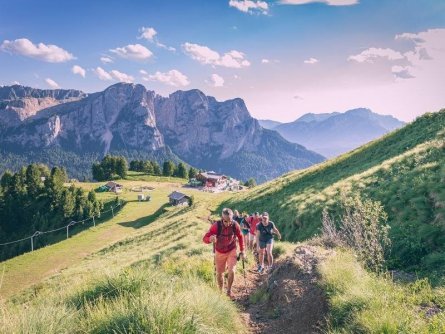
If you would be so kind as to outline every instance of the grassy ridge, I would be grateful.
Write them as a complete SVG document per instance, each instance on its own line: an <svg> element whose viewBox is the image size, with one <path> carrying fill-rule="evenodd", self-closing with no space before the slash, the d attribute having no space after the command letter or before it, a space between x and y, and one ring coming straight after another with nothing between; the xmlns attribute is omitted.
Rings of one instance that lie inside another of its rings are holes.
<svg viewBox="0 0 445 334"><path fill-rule="evenodd" d="M339 157L303 171L292 172L282 177L258 187L253 191L222 204L248 211L267 210L288 241L304 240L319 232L321 224L321 212L324 207L330 207L332 213L339 213L339 205L340 193L360 192L374 200L381 201L389 218L389 223L392 227L390 235L393 242L393 249L390 265L395 268L422 270L432 276L441 277L445 272L445 174L445 109L439 112L426 114L410 124L360 148Z"/></svg>
<svg viewBox="0 0 445 334"><path fill-rule="evenodd" d="M321 284L327 292L330 306L328 321L327 333L437 333L445 333L445 315L442 310L445 306L445 289L433 289L427 280L423 279L409 284L396 284L390 278L378 277L364 270L352 253L338 249L333 254L326 256L319 266L319 270L321 277Z"/></svg>

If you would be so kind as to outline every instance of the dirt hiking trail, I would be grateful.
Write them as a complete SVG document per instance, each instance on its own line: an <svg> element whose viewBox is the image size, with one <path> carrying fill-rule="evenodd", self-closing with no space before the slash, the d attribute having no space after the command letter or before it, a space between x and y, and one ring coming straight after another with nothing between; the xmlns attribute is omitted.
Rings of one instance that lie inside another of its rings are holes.
<svg viewBox="0 0 445 334"><path fill-rule="evenodd" d="M328 305L325 293L317 284L319 278L316 269L319 258L314 247L305 245L297 247L292 255L277 261L272 272L260 275L255 273L252 255L246 265L246 273L247 289L246 289L243 276L239 274L233 288L234 299L241 309L241 316L247 324L250 333L258 334L263 333L297 333L305 334L312 333L322 333L328 310Z"/></svg>

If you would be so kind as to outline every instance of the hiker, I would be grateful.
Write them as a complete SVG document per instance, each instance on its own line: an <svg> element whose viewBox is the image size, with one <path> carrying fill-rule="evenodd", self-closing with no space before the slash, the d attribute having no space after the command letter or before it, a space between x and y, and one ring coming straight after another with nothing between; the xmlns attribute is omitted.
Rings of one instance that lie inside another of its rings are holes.
<svg viewBox="0 0 445 334"><path fill-rule="evenodd" d="M241 215L240 215L238 210L234 210L233 219L234 220L239 224L241 224L242 219L243 219Z"/></svg>
<svg viewBox="0 0 445 334"><path fill-rule="evenodd" d="M227 294L228 298L232 298L231 290L234 279L237 257L237 244L236 239L238 239L239 247L240 251L239 255L244 261L244 243L239 224L233 220L233 211L227 207L222 210L222 215L221 219L213 223L208 231L203 238L203 242L208 244L213 243L214 247L216 272L218 287L222 292L223 286L223 275L227 267L228 271Z"/></svg>
<svg viewBox="0 0 445 334"><path fill-rule="evenodd" d="M248 233L249 235L250 225L248 221L249 216L246 214L244 214L243 218L241 221L240 225L242 233L244 240L244 244L247 245L249 241L248 238L249 238Z"/></svg>
<svg viewBox="0 0 445 334"><path fill-rule="evenodd" d="M261 217L261 221L256 227L256 234L257 248L259 255L259 259L258 272L261 273L265 270L264 264L265 252L267 253L268 266L267 270L271 270L273 265L273 254L272 254L274 238L273 239L273 234L277 235L279 239L281 239L281 235L279 231L275 226L273 222L269 220L269 214L266 212L264 212Z"/></svg>
<svg viewBox="0 0 445 334"><path fill-rule="evenodd" d="M256 212L250 216L248 222L250 226L250 228L248 238L249 239L248 243L248 247L250 250L255 251L255 243L256 227L260 220L259 212Z"/></svg>

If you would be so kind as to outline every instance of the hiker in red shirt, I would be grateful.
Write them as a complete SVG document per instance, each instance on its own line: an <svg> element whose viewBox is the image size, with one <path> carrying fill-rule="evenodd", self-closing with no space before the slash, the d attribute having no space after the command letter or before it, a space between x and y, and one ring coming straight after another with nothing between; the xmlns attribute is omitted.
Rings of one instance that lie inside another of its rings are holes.
<svg viewBox="0 0 445 334"><path fill-rule="evenodd" d="M249 217L249 221L248 222L250 226L250 228L248 238L248 248L253 251L255 250L256 232L256 227L260 220L259 212L257 212L255 213Z"/></svg>
<svg viewBox="0 0 445 334"><path fill-rule="evenodd" d="M216 272L218 287L222 292L223 286L223 275L227 266L228 273L227 295L232 298L231 289L234 279L235 270L237 259L237 245L236 238L238 240L240 251L240 257L244 259L244 243L239 224L233 220L233 213L231 209L225 208L222 211L222 219L213 223L208 231L203 238L204 243L214 243Z"/></svg>

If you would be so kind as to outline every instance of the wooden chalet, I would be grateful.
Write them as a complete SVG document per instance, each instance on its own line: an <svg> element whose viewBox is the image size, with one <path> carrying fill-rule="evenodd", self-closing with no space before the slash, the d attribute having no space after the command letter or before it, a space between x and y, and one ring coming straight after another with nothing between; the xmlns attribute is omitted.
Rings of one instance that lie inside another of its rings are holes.
<svg viewBox="0 0 445 334"><path fill-rule="evenodd" d="M180 205L184 205L188 204L190 197L182 193L175 191L168 196L169 198L169 203L174 206Z"/></svg>
<svg viewBox="0 0 445 334"><path fill-rule="evenodd" d="M225 184L228 178L224 175L215 173L216 172L200 172L196 177L196 179L202 182L204 186L209 187L215 187L221 184Z"/></svg>
<svg viewBox="0 0 445 334"><path fill-rule="evenodd" d="M122 185L117 183L113 181L109 181L105 186L107 189L108 187L108 191L117 193L122 191L123 187Z"/></svg>

